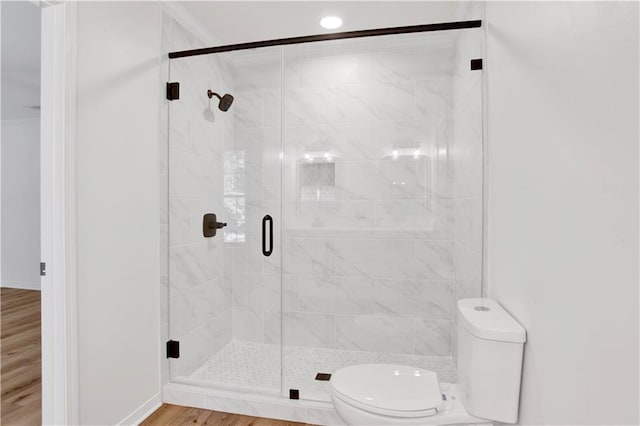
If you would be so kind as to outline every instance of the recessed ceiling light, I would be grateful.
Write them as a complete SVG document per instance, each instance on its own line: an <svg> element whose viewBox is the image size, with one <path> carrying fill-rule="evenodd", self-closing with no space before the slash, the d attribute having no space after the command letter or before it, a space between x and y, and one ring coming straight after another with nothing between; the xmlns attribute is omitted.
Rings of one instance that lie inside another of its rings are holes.
<svg viewBox="0 0 640 426"><path fill-rule="evenodd" d="M328 29L334 29L338 28L342 26L342 20L340 17L334 16L327 16L323 18L322 18L320 22L320 24L323 28Z"/></svg>

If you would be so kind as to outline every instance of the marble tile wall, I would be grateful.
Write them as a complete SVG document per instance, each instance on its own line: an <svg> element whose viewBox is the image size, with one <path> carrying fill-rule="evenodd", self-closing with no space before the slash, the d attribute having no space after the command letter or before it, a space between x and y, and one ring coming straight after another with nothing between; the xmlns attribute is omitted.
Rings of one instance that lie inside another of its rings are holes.
<svg viewBox="0 0 640 426"><path fill-rule="evenodd" d="M469 59L482 57L480 30L466 30L457 33L454 73L453 116L453 124L451 154L451 160L454 178L452 189L452 195L454 215L454 247L453 254L457 298L472 297L482 297L482 248L483 210L483 145L482 122L482 71L469 71Z"/></svg>
<svg viewBox="0 0 640 426"><path fill-rule="evenodd" d="M456 40L444 36L418 37L413 35L366 42L335 42L194 58L171 62L170 81L181 81L181 100L165 104L161 157L162 193L161 224L163 266L163 343L169 338L184 341L181 360L172 360L172 377L187 375L232 339L290 345L450 356L455 298L476 294L480 282L478 232L481 227L481 198L476 179L481 168L481 145L474 122L481 96L461 65L469 59L454 48ZM170 50L195 47L199 43L177 23L165 17L163 44ZM202 214L217 211L228 226L219 238L201 239ZM274 254L269 258L261 254L261 219L266 213L274 217ZM236 96L228 113L219 112L205 96L207 88ZM331 176L320 179L314 199L313 182L304 166L313 163L331 164ZM301 176L306 176L304 192L301 188Z"/></svg>
<svg viewBox="0 0 640 426"><path fill-rule="evenodd" d="M454 299L459 295L455 279L455 217L464 213L456 204L455 187L457 182L451 158L454 98L454 69L456 57L452 40L446 37L402 37L377 43L359 41L356 49L347 42L283 48L284 62L276 50L259 57L237 57L234 63L234 82L238 104L235 113L233 150L245 151L246 241L234 248L233 338L270 343L281 343L280 310L282 302L284 344L293 345L450 356ZM302 197L301 182L305 165L316 162L332 163L334 191L326 190L326 179L319 183L316 199L309 197L309 187ZM259 226L262 215L269 213L277 220L276 248L282 223L282 251L264 259L259 252ZM282 176L280 172L280 138L282 138ZM283 286L280 295L280 272Z"/></svg>
<svg viewBox="0 0 640 426"><path fill-rule="evenodd" d="M237 176L237 196L242 200L240 208L226 210L227 216L241 218L237 225L239 240L227 242L226 246L232 260L233 339L272 343L280 342L281 306L281 271L279 259L275 255L279 251L281 215L281 185L280 164L281 142L281 47L251 51L241 51L230 55L234 80L234 138L225 141L225 150L228 156L243 159L229 164L226 171ZM274 256L265 258L262 253L262 218L268 214L274 218Z"/></svg>
<svg viewBox="0 0 640 426"><path fill-rule="evenodd" d="M451 197L454 214L453 264L454 268L454 290L456 299L479 297L486 296L486 291L483 287L483 274L482 270L483 256L483 162L482 71L470 71L470 58L482 58L481 30L464 30L456 34L455 47L452 140L450 158L453 180ZM483 16L477 5L466 11L466 15ZM452 337L452 354L456 360L456 339ZM455 315L452 333L455 337Z"/></svg>
<svg viewBox="0 0 640 426"><path fill-rule="evenodd" d="M162 131L160 144L161 156L161 254L164 268L161 272L162 300L163 345L168 338L181 341L181 357L171 361L171 374L173 378L190 374L232 338L231 282L225 256L223 234L207 240L202 235L202 218L205 213L221 214L224 210L223 200L224 186L223 166L224 140L233 138L233 112L224 113L217 110L216 103L210 102L206 95L208 89L224 93L233 91L231 78L222 58L210 56L173 60L165 69L171 81L180 81L180 100L164 101L161 121ZM174 20L163 15L163 51L187 49L203 45L195 37ZM163 368L163 381L168 379L166 362ZM163 85L167 80L166 74L160 77Z"/></svg>

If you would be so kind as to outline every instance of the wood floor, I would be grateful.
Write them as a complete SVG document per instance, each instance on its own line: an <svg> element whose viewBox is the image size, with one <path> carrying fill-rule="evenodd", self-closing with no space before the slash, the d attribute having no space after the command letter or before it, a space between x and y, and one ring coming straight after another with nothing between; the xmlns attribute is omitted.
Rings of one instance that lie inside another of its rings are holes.
<svg viewBox="0 0 640 426"><path fill-rule="evenodd" d="M41 322L40 291L0 288L0 381L1 397L0 425L41 425Z"/></svg>
<svg viewBox="0 0 640 426"><path fill-rule="evenodd" d="M245 416L234 414L213 411L167 404L164 404L144 421L141 426L203 425L228 426L284 426L305 425L302 423L291 422L262 418Z"/></svg>
<svg viewBox="0 0 640 426"><path fill-rule="evenodd" d="M41 424L41 326L40 291L0 288L0 388L1 392L0 425L7 426L14 425L27 426ZM253 417L179 406L164 404L141 424L147 426L193 425L238 426L305 426L300 423Z"/></svg>

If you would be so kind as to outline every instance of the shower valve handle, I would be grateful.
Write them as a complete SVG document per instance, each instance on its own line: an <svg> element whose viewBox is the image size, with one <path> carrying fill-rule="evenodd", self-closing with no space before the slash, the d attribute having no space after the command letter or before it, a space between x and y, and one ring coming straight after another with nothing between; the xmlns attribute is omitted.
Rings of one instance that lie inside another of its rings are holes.
<svg viewBox="0 0 640 426"><path fill-rule="evenodd" d="M218 222L216 214L209 213L204 215L203 220L203 233L204 237L212 237L216 235L216 230L227 226L227 222Z"/></svg>

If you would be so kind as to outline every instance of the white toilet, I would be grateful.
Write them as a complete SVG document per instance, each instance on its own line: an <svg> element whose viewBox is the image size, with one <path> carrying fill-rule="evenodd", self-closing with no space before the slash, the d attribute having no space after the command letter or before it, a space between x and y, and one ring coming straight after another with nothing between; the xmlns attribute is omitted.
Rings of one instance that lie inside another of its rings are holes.
<svg viewBox="0 0 640 426"><path fill-rule="evenodd" d="M330 380L332 401L338 413L348 425L437 425L497 422L517 423L523 348L526 337L525 329L496 302L491 299L462 299L457 302L457 352L456 361L459 384L440 383L435 372L409 366L386 364L365 364L349 366L334 373Z"/></svg>

